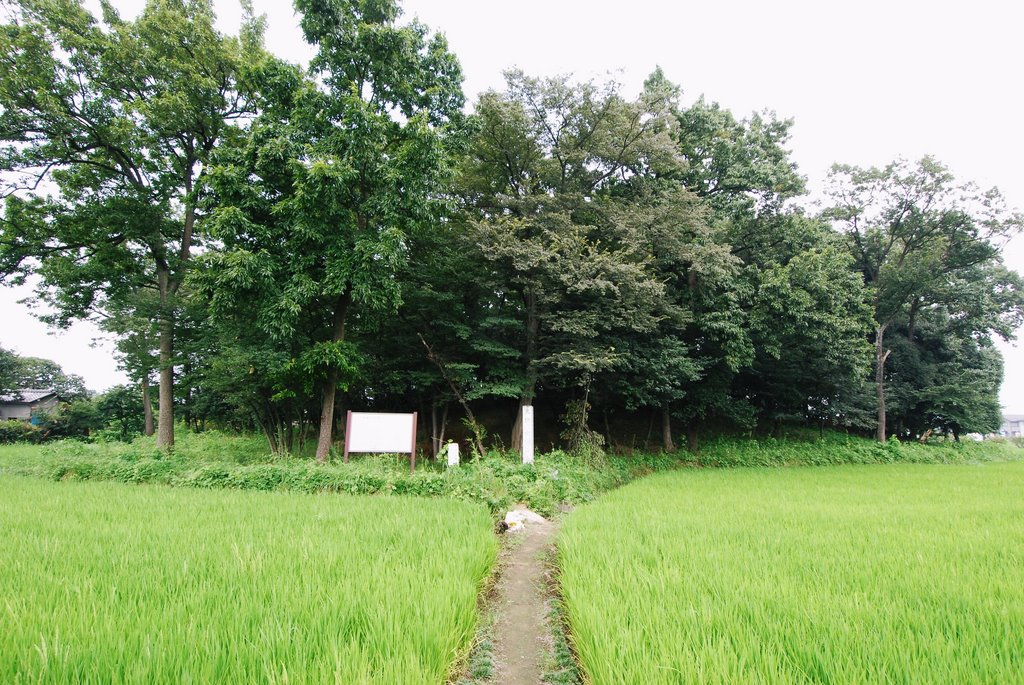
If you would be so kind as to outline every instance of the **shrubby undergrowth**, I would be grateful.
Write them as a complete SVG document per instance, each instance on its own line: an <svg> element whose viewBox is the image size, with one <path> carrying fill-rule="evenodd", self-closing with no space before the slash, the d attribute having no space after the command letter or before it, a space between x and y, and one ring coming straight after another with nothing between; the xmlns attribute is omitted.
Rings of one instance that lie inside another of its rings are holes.
<svg viewBox="0 0 1024 685"><path fill-rule="evenodd" d="M337 460L323 465L307 458L270 458L261 439L213 433L180 435L173 456L160 453L152 439L140 438L131 443L94 444L70 441L43 446L15 446L0 448L0 470L55 480L111 480L129 483L156 483L177 486L255 490L287 490L312 493L384 494L447 497L482 502L497 513L519 501L544 514L553 514L561 503L576 504L594 499L600 493L644 474L680 465L678 456L661 454L614 456L584 460L559 451L538 455L535 465L523 465L516 456L493 452L450 470L440 462L420 461L414 474L409 471L407 456L355 456L348 465Z"/></svg>
<svg viewBox="0 0 1024 685"><path fill-rule="evenodd" d="M101 480L205 488L446 497L482 502L497 513L520 501L548 516L556 512L561 504L573 505L591 501L599 494L648 473L682 467L778 467L782 466L887 463L956 463L1024 459L1024 449L1009 441L919 444L891 441L885 444L835 433L812 439L777 439L719 438L708 441L698 454L640 453L581 458L559 450L539 455L533 465L523 465L515 455L492 452L450 470L440 462L420 461L415 472L410 474L406 456L356 456L348 465L337 460L323 465L307 458L270 458L261 439L249 436L232 436L212 431L204 434L182 433L172 456L160 452L151 438L141 438L129 443L94 444L70 441L41 446L11 446L0 448L0 470L54 480Z"/></svg>
<svg viewBox="0 0 1024 685"><path fill-rule="evenodd" d="M38 443L42 441L42 433L39 428L26 421L14 419L0 420L0 444L21 443Z"/></svg>
<svg viewBox="0 0 1024 685"><path fill-rule="evenodd" d="M708 441L700 452L693 456L694 464L709 467L782 466L897 463L962 463L976 461L1018 460L1024 457L1024 448L1012 442L998 439L975 442L936 441L927 443L903 442L892 439L883 444L873 440L836 433L827 433L823 436L807 439L785 439L719 438Z"/></svg>

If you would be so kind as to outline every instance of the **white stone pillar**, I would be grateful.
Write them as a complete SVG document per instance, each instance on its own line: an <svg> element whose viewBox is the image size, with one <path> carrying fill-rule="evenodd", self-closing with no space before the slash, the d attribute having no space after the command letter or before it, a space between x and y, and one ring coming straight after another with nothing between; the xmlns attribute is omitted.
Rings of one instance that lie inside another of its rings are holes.
<svg viewBox="0 0 1024 685"><path fill-rule="evenodd" d="M524 464L530 464L534 463L534 406L522 406L522 458Z"/></svg>
<svg viewBox="0 0 1024 685"><path fill-rule="evenodd" d="M460 461L459 452L459 447L457 443L452 442L447 445L447 463L448 467L458 466Z"/></svg>

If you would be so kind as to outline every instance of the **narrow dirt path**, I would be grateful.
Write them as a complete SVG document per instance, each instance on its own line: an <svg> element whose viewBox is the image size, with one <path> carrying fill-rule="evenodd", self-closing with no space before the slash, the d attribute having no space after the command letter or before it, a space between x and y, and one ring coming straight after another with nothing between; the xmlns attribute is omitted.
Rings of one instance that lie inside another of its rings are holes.
<svg viewBox="0 0 1024 685"><path fill-rule="evenodd" d="M546 656L551 652L551 639L547 624L545 556L553 547L557 524L548 521L541 523L526 523L524 531L510 534L524 536L512 551L496 588L495 608L498 617L494 625L495 670L492 682L498 685L538 685L541 681Z"/></svg>

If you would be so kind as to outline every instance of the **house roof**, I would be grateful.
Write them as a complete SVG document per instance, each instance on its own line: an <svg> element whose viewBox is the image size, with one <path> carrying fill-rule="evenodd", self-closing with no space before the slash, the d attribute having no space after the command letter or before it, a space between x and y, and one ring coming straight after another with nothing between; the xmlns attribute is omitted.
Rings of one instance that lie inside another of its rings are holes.
<svg viewBox="0 0 1024 685"><path fill-rule="evenodd" d="M16 403L31 404L47 398L47 397L57 395L54 389L18 389L6 394L0 395L0 402L9 403Z"/></svg>
<svg viewBox="0 0 1024 685"><path fill-rule="evenodd" d="M1007 414L1003 416L1003 423L1011 422L1015 422L1024 421L1024 414Z"/></svg>

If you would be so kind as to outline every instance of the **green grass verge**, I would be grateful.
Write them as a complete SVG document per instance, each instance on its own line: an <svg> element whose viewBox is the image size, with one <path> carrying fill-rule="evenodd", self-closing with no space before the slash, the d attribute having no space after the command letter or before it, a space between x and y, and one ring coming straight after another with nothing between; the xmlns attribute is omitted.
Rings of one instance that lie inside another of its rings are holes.
<svg viewBox="0 0 1024 685"><path fill-rule="evenodd" d="M1014 442L997 439L978 442L967 440L958 443L948 440L937 440L929 443L903 442L893 439L883 444L874 440L827 431L820 437L813 431L805 437L784 439L718 438L707 441L699 452L691 457L694 464L709 467L790 466L818 466L848 464L925 463L972 463L988 461L1010 461L1024 459L1024 448Z"/></svg>
<svg viewBox="0 0 1024 685"><path fill-rule="evenodd" d="M476 623L478 592L495 559L497 543L485 508L463 502L357 497L318 497L284 493L255 493L125 486L113 483L53 483L0 474L0 682L10 685L33 683L373 683L444 683L451 665L467 648Z"/></svg>
<svg viewBox="0 0 1024 685"><path fill-rule="evenodd" d="M688 470L656 475L625 487L574 513L564 524L559 543L562 588L579 657L594 685L629 683L1021 683L1024 676L1024 463L975 465L908 465L781 469Z"/></svg>
<svg viewBox="0 0 1024 685"><path fill-rule="evenodd" d="M0 445L0 472L58 480L111 480L129 483L153 483L189 487L385 495L411 495L454 498L482 503L500 515L518 501L543 514L553 515L561 503L576 504L591 501L604 491L618 486L638 476L679 465L679 456L651 454L628 457L611 456L597 460L582 460L558 451L538 456L534 465L524 465L516 455L491 454L450 469L439 462L421 461L415 473L409 473L408 457L358 455L348 465L337 461L321 465L310 459L273 459L260 450L259 442L245 437L183 434L170 458L156 449L152 440L142 439L130 444L93 444L69 441L44 445Z"/></svg>
<svg viewBox="0 0 1024 685"><path fill-rule="evenodd" d="M903 444L893 441L883 445L867 439L827 433L824 438L777 440L721 438L708 441L698 454L635 453L582 459L559 451L538 455L534 465L523 465L517 456L492 453L449 470L442 462L419 461L416 473L409 474L407 457L358 455L349 463L319 464L308 458L276 459L268 455L260 437L228 435L214 431L198 434L181 429L172 457L159 452L152 438L141 438L131 443L89 443L70 441L40 445L0 445L0 472L58 480L110 480L131 483L154 483L189 487L385 495L391 494L451 498L481 502L500 515L518 501L547 516L557 513L560 504L578 505L594 500L598 495L644 475L688 465L709 467L823 465L850 463L967 463L1024 458L1024 449L1010 442Z"/></svg>

